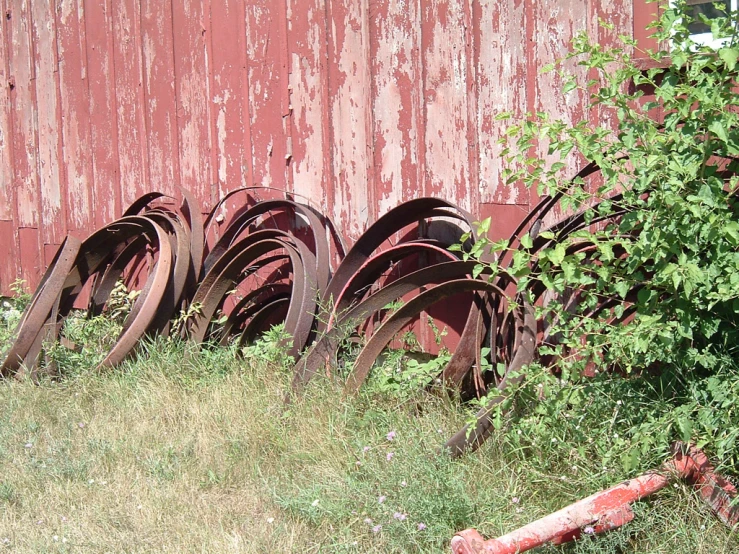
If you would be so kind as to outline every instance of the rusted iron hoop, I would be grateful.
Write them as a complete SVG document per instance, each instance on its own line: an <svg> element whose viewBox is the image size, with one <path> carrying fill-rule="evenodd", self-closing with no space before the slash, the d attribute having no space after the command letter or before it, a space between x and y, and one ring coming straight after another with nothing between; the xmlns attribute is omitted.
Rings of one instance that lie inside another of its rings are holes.
<svg viewBox="0 0 739 554"><path fill-rule="evenodd" d="M7 377L18 371L23 363L32 367L36 363L35 356L33 360L28 357L29 352L38 338L55 305L58 305L58 297L65 281L75 262L82 243L76 238L68 236L63 241L43 276L20 320L14 333L15 339L6 353L0 371L0 375Z"/></svg>
<svg viewBox="0 0 739 554"><path fill-rule="evenodd" d="M373 364L382 351L398 332L423 310L443 299L464 292L483 292L504 297L506 293L494 284L475 279L455 279L450 280L424 291L401 307L389 317L385 319L381 326L375 331L354 362L352 371L347 380L345 388L347 393L354 393L359 389L368 376Z"/></svg>

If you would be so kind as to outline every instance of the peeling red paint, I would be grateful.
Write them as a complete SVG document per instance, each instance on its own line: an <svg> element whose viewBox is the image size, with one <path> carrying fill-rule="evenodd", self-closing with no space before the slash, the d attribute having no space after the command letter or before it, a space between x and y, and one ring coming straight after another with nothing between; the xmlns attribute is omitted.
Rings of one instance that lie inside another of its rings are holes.
<svg viewBox="0 0 739 554"><path fill-rule="evenodd" d="M0 222L9 222L14 234L0 242L0 255L20 260L20 228L24 228L22 265L44 257L69 231L82 236L119 214L136 196L153 188L171 192L176 184L190 188L206 209L227 192L243 186L267 186L290 192L331 216L350 243L380 215L404 200L424 195L442 196L471 211L474 217L494 216L500 231L535 201L529 190L501 185L501 147L496 143L507 123L494 120L497 113L543 110L573 122L585 116L609 123L614 115L585 111L582 94L559 99L560 80L555 73L539 75L540 66L565 54L570 37L583 28L607 44L643 24L641 14L624 1L558 0L554 2L471 0L102 0L93 3L82 0L0 0L4 17L0 47ZM0 269L0 292L5 293L18 267L10 265ZM613 31L597 28L598 16L615 24ZM234 210L238 196L223 209ZM278 192L253 193L274 198Z"/></svg>

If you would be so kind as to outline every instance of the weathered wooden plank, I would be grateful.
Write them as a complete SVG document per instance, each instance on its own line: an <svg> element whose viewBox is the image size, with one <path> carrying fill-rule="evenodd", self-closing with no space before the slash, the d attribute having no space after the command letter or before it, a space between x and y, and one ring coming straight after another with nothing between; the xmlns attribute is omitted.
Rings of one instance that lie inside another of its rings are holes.
<svg viewBox="0 0 739 554"><path fill-rule="evenodd" d="M383 214L402 202L423 195L423 180L419 137L424 135L420 130L423 117L420 90L423 75L421 61L417 53L421 37L421 9L419 1L390 0L373 8L370 24L371 57L374 122L374 137L375 197L378 215Z"/></svg>
<svg viewBox="0 0 739 554"><path fill-rule="evenodd" d="M10 92L11 106L11 126L13 138L13 184L17 213L17 218L15 222L17 226L38 227L40 221L39 214L39 193L37 149L37 123L32 42L32 25L29 3L24 0L13 0L8 7L10 18L6 27L9 33Z"/></svg>
<svg viewBox="0 0 739 554"><path fill-rule="evenodd" d="M570 42L578 32L594 28L593 14L597 12L589 0L563 0L554 4L543 5L536 2L532 7L533 36L541 39L533 41L533 46L529 51L528 83L534 83L533 105L529 105L529 112L545 112L553 119L559 119L568 124L573 125L586 118L598 117L590 112L588 105L588 95L580 88L563 95L565 79L557 70L542 75L539 70L547 64L563 60L570 50ZM577 60L572 59L561 63L561 67L566 74L577 76L581 83L586 82L587 70L577 65ZM584 164L583 158L573 151L565 162L566 168L562 174L567 177L573 176ZM545 226L561 219L562 213L557 210L552 210L544 222ZM546 155L548 144L542 142L539 146L539 155L547 159L555 159ZM536 202L536 191L531 190L532 203Z"/></svg>
<svg viewBox="0 0 739 554"><path fill-rule="evenodd" d="M509 0L505 2L484 2L477 4L475 20L478 26L474 35L476 39L478 96L476 125L479 143L479 166L478 195L481 203L514 204L528 205L529 197L528 191L520 184L506 186L501 175L505 165L501 156L502 146L498 144L509 122L495 120L496 116L505 112L513 113L513 121L520 120L526 113L526 91L528 87L526 61L526 29L527 21L524 0Z"/></svg>
<svg viewBox="0 0 739 554"><path fill-rule="evenodd" d="M465 35L465 11L467 2L452 2L448 0L431 0L423 4L423 29L422 46L424 57L424 90L426 117L425 137L427 184L426 194L457 200L464 209L472 209L474 200L467 190L470 185L468 147L468 107L467 102L468 80L468 56Z"/></svg>
<svg viewBox="0 0 739 554"><path fill-rule="evenodd" d="M181 182L178 122L178 96L180 89L177 83L174 38L173 6L171 0L141 0L141 29L143 54L142 58L146 122L145 136L148 146L148 180L139 193L157 190L170 194L174 193L173 184Z"/></svg>
<svg viewBox="0 0 739 554"><path fill-rule="evenodd" d="M113 17L111 0L96 0L86 2L86 54L88 62L88 77L90 93L90 113L92 168L95 187L93 192L95 227L100 227L116 218L121 212L121 196L118 172L118 148L117 121L115 115L116 102L115 93L115 70L113 58Z"/></svg>
<svg viewBox="0 0 739 554"><path fill-rule="evenodd" d="M376 205L374 195L374 171L372 157L372 124L371 57L369 34L369 0L347 0L342 2L330 1L328 15L331 34L329 45L329 78L331 133L335 205L332 213L334 221L350 241L356 240L372 221L376 220Z"/></svg>
<svg viewBox="0 0 739 554"><path fill-rule="evenodd" d="M539 38L533 42L531 50L535 62L528 69L528 80L535 85L534 105L529 107L533 111L547 112L553 118L557 118L571 124L577 123L584 117L587 110L587 96L580 88L563 95L564 79L557 70L541 75L540 70L544 65L564 59L570 50L570 42L577 33L587 29L595 9L588 0L562 0L549 4L533 3L533 36ZM575 59L563 62L561 66L566 73L585 77L585 69L578 66Z"/></svg>
<svg viewBox="0 0 739 554"><path fill-rule="evenodd" d="M12 105L10 88L11 76L9 61L9 47L8 43L10 20L1 18L2 32L0 39L0 221L11 221L13 217L15 204L14 191L12 185L14 173L12 154L13 148L13 134L11 116ZM7 9L5 0L0 0L0 8L4 14ZM0 294L3 293L4 289L0 289ZM6 286L3 280L2 286Z"/></svg>
<svg viewBox="0 0 739 554"><path fill-rule="evenodd" d="M218 187L217 195L221 196L230 190L251 185L249 175L251 145L247 105L244 98L248 93L244 3L236 0L224 0L212 2L209 36L213 61L212 65L210 98L211 106L212 163L216 170Z"/></svg>
<svg viewBox="0 0 739 554"><path fill-rule="evenodd" d="M287 69L284 50L286 42L286 20L285 6L270 0L251 0L246 7L246 48L248 63L249 100L250 112L250 128L252 140L252 165L253 181L255 185L282 187L286 185L287 162L289 161L287 137L285 132L289 111Z"/></svg>
<svg viewBox="0 0 739 554"><path fill-rule="evenodd" d="M293 190L301 201L308 201L325 213L330 213L334 206L334 194L329 139L330 134L328 119L329 107L328 88L326 0L288 0L288 19L289 83L289 99L288 112L292 121L291 139L291 162Z"/></svg>
<svg viewBox="0 0 739 554"><path fill-rule="evenodd" d="M20 276L19 259L16 242L17 236L17 230L12 220L0 220L0 258L3 262L0 266L0 295L7 296L11 294L10 285Z"/></svg>
<svg viewBox="0 0 739 554"><path fill-rule="evenodd" d="M660 13L660 3L647 0L634 0L631 2L623 2L621 13L625 12L631 16L632 24L632 29L627 32L627 36L632 33L637 45L634 55L637 58L648 58L647 51L649 50L656 51L659 47L659 41L652 37L654 30L647 28L653 23L658 20Z"/></svg>
<svg viewBox="0 0 739 554"><path fill-rule="evenodd" d="M143 188L148 188L149 178L145 115L146 107L143 81L142 39L140 5L139 0L115 0L112 4L113 61L115 85L117 140L117 151L120 193L122 209L126 208Z"/></svg>
<svg viewBox="0 0 739 554"><path fill-rule="evenodd" d="M19 277L25 281L26 288L33 290L37 285L45 269L43 262L43 257L40 245L40 233L38 228L22 227L17 229L18 239L18 250L20 270Z"/></svg>
<svg viewBox="0 0 739 554"><path fill-rule="evenodd" d="M41 233L42 241L61 243L66 233L66 191L65 176L61 170L62 148L62 116L60 104L60 82L59 84L56 21L53 6L46 2L32 2L33 34L35 60L36 92L38 123L38 165L40 185L41 218L42 222Z"/></svg>
<svg viewBox="0 0 739 554"><path fill-rule="evenodd" d="M179 164L180 170L179 183L199 197L205 210L211 206L211 185L215 183L210 156L211 141L210 130L209 73L211 61L207 58L206 38L210 15L206 11L204 2L197 0L178 0L173 2L172 15L174 42L174 65L176 76L175 84L177 97L177 106L176 119L179 141Z"/></svg>
<svg viewBox="0 0 739 554"><path fill-rule="evenodd" d="M63 156L63 169L66 173L68 212L68 228L82 231L91 229L94 225L93 204L93 185L89 105L89 91L87 83L84 28L84 7L75 0L60 0L56 12L57 41L59 56L59 74L61 94Z"/></svg>
<svg viewBox="0 0 739 554"><path fill-rule="evenodd" d="M633 48L624 46L619 37L624 36L630 36L634 23L634 15L632 11L636 6L636 2L621 1L612 3L608 2L596 4L596 12L589 23L590 34L599 44L621 48L633 52ZM599 120L602 125L615 129L618 125L617 113L615 109L608 111L601 109L598 114ZM596 18L608 23L613 27L609 28L599 25L593 30L596 21L591 20ZM596 74L591 78L599 78Z"/></svg>

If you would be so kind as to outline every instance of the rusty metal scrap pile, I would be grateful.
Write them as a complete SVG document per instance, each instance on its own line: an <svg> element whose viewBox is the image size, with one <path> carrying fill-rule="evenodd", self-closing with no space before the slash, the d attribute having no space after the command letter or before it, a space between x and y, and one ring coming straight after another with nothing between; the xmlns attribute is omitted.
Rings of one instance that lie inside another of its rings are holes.
<svg viewBox="0 0 739 554"><path fill-rule="evenodd" d="M361 388L381 352L420 315L439 301L464 293L470 298L466 320L457 346L438 378L473 395L492 387L504 389L524 378L519 370L534 359L537 341L546 340L546 332L539 335L532 305L516 289L516 281L504 271L491 278L485 271L473 278L475 262L447 249L466 233L476 240L472 217L449 201L423 197L399 205L375 222L347 252L329 219L308 204L286 199L254 200L263 189L241 189L226 196L205 219L192 195L179 189L175 198L154 192L135 201L122 216L82 241L68 237L58 250L23 315L0 368L3 378L27 372L34 376L45 369L39 360L46 344L63 340L64 321L84 296L89 316L101 315L118 281L141 289L114 344L100 365L114 366L133 353L142 337L173 332L172 319L187 312L182 337L198 343L249 343L274 324L282 322L289 340L285 351L296 358L292 388L297 393L318 373L335 364L349 333L362 329L366 338L346 380L347 393ZM511 238L511 246L521 248L519 238L528 232L534 240L533 252L551 245L536 232L558 199L546 198L523 220ZM476 425L461 430L446 443L453 455L478 446L490 433L489 406L480 411ZM560 239L585 225L581 213L549 227ZM489 365L504 364L506 370L501 378L495 371L482 372L481 349L490 347ZM225 202L234 203L239 194L246 198L222 226ZM533 299L542 298L544 288L532 285ZM596 170L591 165L578 176L586 177ZM406 268L388 279L388 269ZM504 256L499 261L504 268L511 261Z"/></svg>

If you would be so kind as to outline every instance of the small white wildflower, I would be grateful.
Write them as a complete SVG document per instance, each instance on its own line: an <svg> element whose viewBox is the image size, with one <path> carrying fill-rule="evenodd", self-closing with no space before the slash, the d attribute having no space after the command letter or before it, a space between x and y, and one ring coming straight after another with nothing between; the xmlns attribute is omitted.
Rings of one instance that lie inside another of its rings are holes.
<svg viewBox="0 0 739 554"><path fill-rule="evenodd" d="M272 523L274 522L274 518L273 517L269 517L268 519L267 517L267 523L271 524Z"/></svg>
<svg viewBox="0 0 739 554"><path fill-rule="evenodd" d="M706 528L706 526L705 525L701 525L700 528L700 530L704 531Z"/></svg>
<svg viewBox="0 0 739 554"><path fill-rule="evenodd" d="M616 404L619 406L623 405L622 404L622 401L621 400L617 400Z"/></svg>
<svg viewBox="0 0 739 554"><path fill-rule="evenodd" d="M312 503L311 505L314 507L317 507L319 504L319 499L315 499Z"/></svg>
<svg viewBox="0 0 739 554"><path fill-rule="evenodd" d="M407 483L404 479L401 483L402 488L403 487L406 487L407 485Z"/></svg>
<svg viewBox="0 0 739 554"><path fill-rule="evenodd" d="M29 442L28 442L24 445L26 449L29 449L33 447L33 443Z"/></svg>
<svg viewBox="0 0 739 554"><path fill-rule="evenodd" d="M54 535L52 538L53 541L56 542L57 542L59 538L58 535Z"/></svg>

